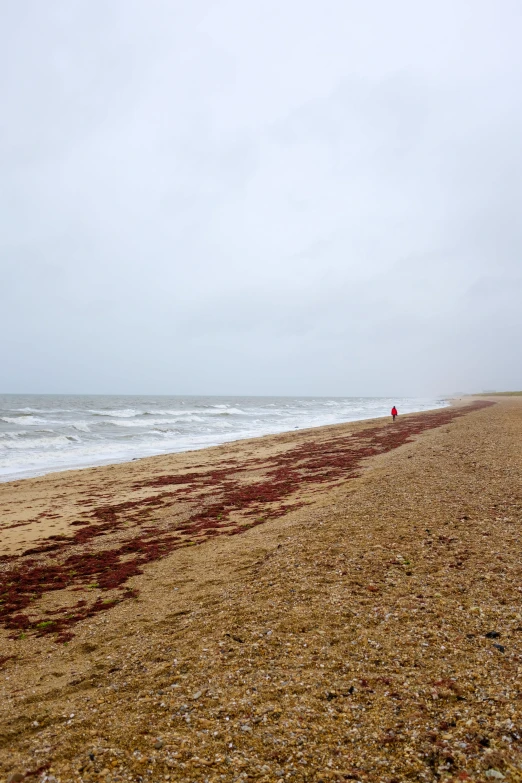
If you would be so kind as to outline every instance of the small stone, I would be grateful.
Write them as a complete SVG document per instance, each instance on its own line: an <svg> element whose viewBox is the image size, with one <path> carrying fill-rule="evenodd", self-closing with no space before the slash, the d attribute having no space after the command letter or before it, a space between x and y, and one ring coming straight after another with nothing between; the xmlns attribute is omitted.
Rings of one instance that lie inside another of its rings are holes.
<svg viewBox="0 0 522 783"><path fill-rule="evenodd" d="M491 768L486 771L485 776L489 778L501 780L501 779L505 779L505 776L499 771L495 769Z"/></svg>
<svg viewBox="0 0 522 783"><path fill-rule="evenodd" d="M485 634L486 639L487 638L492 639L496 639L500 637L500 633L497 631L491 631Z"/></svg>
<svg viewBox="0 0 522 783"><path fill-rule="evenodd" d="M25 775L19 772L12 772L7 778L7 783L19 783L24 780Z"/></svg>
<svg viewBox="0 0 522 783"><path fill-rule="evenodd" d="M241 724L241 730L244 732L252 732L252 730L251 726L247 724L243 724L242 726Z"/></svg>
<svg viewBox="0 0 522 783"><path fill-rule="evenodd" d="M203 692L204 691L198 691L192 696L193 700L197 700L198 699L202 696Z"/></svg>
<svg viewBox="0 0 522 783"><path fill-rule="evenodd" d="M493 647L500 651L502 653L506 652L505 651L505 647L503 645L499 644L493 644Z"/></svg>
<svg viewBox="0 0 522 783"><path fill-rule="evenodd" d="M154 748L159 749L161 749L163 746L163 741L161 738L157 738L155 742L154 743Z"/></svg>

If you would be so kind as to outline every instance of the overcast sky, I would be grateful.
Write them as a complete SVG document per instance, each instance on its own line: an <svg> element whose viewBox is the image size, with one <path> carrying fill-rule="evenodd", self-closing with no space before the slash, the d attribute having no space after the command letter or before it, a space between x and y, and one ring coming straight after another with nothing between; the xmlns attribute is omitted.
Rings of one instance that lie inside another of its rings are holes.
<svg viewBox="0 0 522 783"><path fill-rule="evenodd" d="M51 392L354 395L425 395L462 390L522 388L522 5L520 0L363 0L0 0L0 392Z"/></svg>

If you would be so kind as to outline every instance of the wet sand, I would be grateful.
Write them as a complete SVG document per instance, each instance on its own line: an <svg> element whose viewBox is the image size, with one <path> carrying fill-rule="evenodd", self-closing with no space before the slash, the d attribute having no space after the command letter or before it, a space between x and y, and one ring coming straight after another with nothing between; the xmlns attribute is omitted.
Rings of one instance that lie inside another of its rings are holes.
<svg viewBox="0 0 522 783"><path fill-rule="evenodd" d="M449 409L386 420L306 430L193 452L65 473L0 485L1 540L0 669L1 718L0 781L16 770L34 780L216 780L369 781L522 779L520 695L522 691L521 545L522 399L497 397Z"/></svg>

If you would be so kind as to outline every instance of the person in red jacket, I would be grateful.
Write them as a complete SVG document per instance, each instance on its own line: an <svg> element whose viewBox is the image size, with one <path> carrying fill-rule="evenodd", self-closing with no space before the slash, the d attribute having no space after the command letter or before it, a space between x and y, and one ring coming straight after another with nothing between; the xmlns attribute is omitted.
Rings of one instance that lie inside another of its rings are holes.
<svg viewBox="0 0 522 783"><path fill-rule="evenodd" d="M391 413L393 421L395 421L395 419L398 414L398 412L395 406L392 407Z"/></svg>

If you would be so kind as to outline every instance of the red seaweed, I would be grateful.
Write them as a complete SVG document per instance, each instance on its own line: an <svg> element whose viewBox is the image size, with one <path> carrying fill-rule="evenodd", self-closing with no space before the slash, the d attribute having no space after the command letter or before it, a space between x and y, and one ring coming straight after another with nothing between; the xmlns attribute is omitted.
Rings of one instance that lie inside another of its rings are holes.
<svg viewBox="0 0 522 783"><path fill-rule="evenodd" d="M138 596L136 589L125 585L131 577L141 574L145 564L161 559L180 547L198 544L218 535L236 535L303 506L307 501L297 499L299 490L316 491L325 483L331 485L357 477L366 458L398 448L423 431L447 424L459 417L495 403L479 401L461 408L447 408L436 412L412 415L387 427L381 423L347 435L337 435L323 441L313 438L265 460L249 459L238 468L233 464L221 469L162 476L133 485L134 489L173 487L181 488L134 500L95 507L90 513L91 521L76 521L70 524L80 527L72 536L58 535L49 536L46 543L27 550L21 555L4 556L0 559L11 568L0 572L0 622L16 636L29 630L39 635L54 633L58 642L65 642L72 638L71 626L125 599ZM75 605L54 610L39 617L33 603L44 595L62 590L88 590L93 587L106 591L120 591L107 600L97 597L95 601L79 600ZM158 523L149 518L160 510L175 509L180 501L193 503L195 509L187 518ZM121 536L112 546L93 550L96 541L116 532ZM249 483L239 480L254 467L265 476ZM209 502L209 486L213 492Z"/></svg>

